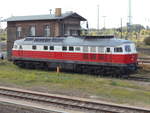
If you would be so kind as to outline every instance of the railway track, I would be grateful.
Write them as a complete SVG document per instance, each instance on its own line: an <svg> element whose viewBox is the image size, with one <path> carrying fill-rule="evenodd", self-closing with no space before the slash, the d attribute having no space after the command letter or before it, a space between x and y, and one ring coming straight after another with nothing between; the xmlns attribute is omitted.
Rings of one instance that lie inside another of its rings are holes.
<svg viewBox="0 0 150 113"><path fill-rule="evenodd" d="M150 58L148 58L140 57L139 59L138 57L138 62L141 64L150 64Z"/></svg>
<svg viewBox="0 0 150 113"><path fill-rule="evenodd" d="M150 82L150 78L146 77L141 77L131 76L126 79L131 80L144 82Z"/></svg>
<svg viewBox="0 0 150 113"><path fill-rule="evenodd" d="M61 96L49 94L47 94L36 92L23 90L8 88L4 87L0 87L0 95L3 96L10 98L21 99L29 101L36 102L47 105L47 104L50 105L60 107L62 107L66 109L72 109L85 112L88 113L150 113L150 108L149 110L147 109L132 107L127 106L113 105L115 104L102 103L98 101L90 101L85 99L81 99L72 97Z"/></svg>

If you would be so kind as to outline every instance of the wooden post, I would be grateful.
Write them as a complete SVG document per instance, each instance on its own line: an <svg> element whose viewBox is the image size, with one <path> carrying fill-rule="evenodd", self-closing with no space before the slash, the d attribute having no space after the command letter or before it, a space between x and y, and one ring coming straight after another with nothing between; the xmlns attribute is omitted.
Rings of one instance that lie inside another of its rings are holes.
<svg viewBox="0 0 150 113"><path fill-rule="evenodd" d="M58 76L60 72L60 67L58 65L57 67L57 72Z"/></svg>

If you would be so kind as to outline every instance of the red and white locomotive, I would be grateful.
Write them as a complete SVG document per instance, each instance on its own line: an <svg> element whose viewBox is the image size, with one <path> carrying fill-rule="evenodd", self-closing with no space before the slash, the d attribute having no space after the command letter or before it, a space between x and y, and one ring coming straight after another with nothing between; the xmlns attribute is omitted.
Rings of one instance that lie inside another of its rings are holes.
<svg viewBox="0 0 150 113"><path fill-rule="evenodd" d="M130 72L134 72L137 68L137 52L135 46L135 45L132 41L114 38L113 36L93 36L77 37L73 37L69 36L71 37L27 37L23 39L17 40L14 43L13 49L12 50L13 62L21 67L34 68L45 68L49 69L51 68L55 68L58 66L65 70L70 70L78 72L84 72L102 75L124 76L129 74Z"/></svg>

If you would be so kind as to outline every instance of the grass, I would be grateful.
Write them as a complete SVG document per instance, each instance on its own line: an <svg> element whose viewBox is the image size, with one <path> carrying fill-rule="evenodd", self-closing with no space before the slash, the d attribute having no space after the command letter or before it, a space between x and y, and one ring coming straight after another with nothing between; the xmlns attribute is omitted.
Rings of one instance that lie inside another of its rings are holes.
<svg viewBox="0 0 150 113"><path fill-rule="evenodd" d="M37 70L32 70L22 69L14 65L10 62L6 61L0 61L0 84L2 85L16 87L29 89L46 92L70 95L82 97L93 97L96 99L98 99L112 102L128 104L140 106L146 106L150 107L150 83L139 83L139 82L123 80L106 78L102 78L94 76L86 75L64 73L62 73L56 74L58 73L54 72ZM146 73L150 73L150 71L146 71Z"/></svg>

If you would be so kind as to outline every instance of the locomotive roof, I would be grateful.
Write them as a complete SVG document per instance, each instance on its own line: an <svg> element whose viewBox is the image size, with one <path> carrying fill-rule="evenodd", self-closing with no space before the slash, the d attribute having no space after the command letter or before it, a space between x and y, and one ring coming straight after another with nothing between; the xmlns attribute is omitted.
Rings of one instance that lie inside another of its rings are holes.
<svg viewBox="0 0 150 113"><path fill-rule="evenodd" d="M15 42L16 44L21 45L55 45L57 46L62 45L66 46L64 45L73 46L104 46L113 47L128 43L133 43L133 42L128 40L118 39L114 37L104 37L103 35L103 38L97 37L73 37L69 36L71 37L27 37L23 39L17 40Z"/></svg>

